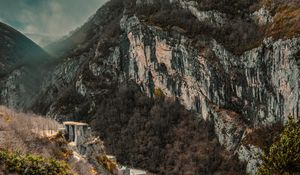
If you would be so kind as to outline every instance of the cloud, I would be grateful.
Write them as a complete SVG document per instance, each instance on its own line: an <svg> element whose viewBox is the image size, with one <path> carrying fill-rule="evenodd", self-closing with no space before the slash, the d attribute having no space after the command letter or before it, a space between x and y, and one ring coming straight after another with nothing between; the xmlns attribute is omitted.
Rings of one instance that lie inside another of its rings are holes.
<svg viewBox="0 0 300 175"><path fill-rule="evenodd" d="M90 16L94 14L99 7L104 4L108 0L87 0L89 1L81 0L12 0L0 0L0 21L4 21L27 35L29 37L38 43L42 45L49 44L50 40L57 39L63 36L68 34L69 32L82 25Z"/></svg>

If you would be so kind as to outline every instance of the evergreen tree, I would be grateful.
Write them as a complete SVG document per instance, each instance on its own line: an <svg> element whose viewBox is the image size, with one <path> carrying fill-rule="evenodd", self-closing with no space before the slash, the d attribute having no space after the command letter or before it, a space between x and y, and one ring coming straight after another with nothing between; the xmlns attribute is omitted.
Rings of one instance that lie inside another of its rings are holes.
<svg viewBox="0 0 300 175"><path fill-rule="evenodd" d="M262 157L263 163L258 171L257 175L269 175L273 174L277 175L289 175L300 174L300 129L299 124L294 120L290 116L289 121L284 130L277 141L273 143L269 150L270 152Z"/></svg>

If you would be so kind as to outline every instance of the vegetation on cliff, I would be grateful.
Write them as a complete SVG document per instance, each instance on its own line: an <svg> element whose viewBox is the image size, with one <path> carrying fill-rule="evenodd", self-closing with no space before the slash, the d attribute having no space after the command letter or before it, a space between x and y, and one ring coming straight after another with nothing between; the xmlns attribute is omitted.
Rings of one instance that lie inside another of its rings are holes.
<svg viewBox="0 0 300 175"><path fill-rule="evenodd" d="M255 6L255 1L243 2L237 1L236 0L233 7L231 2L223 1L198 1L199 6L198 10L216 10L220 12L224 12L230 20L224 27L218 27L210 25L205 22L200 21L187 9L182 8L178 3L172 4L168 1L161 1L157 0L157 3L149 4L145 4L141 7L139 7L135 10L135 14L148 25L160 26L163 30L170 31L174 30L174 27L178 27L182 30L181 33L190 38L197 41L197 40L205 38L212 38L223 44L228 49L234 53L239 54L256 46L262 41L263 36L263 32L253 21L249 20L250 10L244 10L252 7L250 6Z"/></svg>
<svg viewBox="0 0 300 175"><path fill-rule="evenodd" d="M75 173L79 175L93 174L94 167L89 164L88 162L83 159L75 158L72 150L68 145L68 143L60 132L57 132L62 126L55 121L55 120L31 114L19 113L0 105L0 174L2 173L6 174L11 173L30 175L55 175L63 175Z"/></svg>
<svg viewBox="0 0 300 175"><path fill-rule="evenodd" d="M276 140L279 136L283 130L283 125L281 122L277 122L277 123L266 126L264 126L258 127L250 130L252 131L248 133L243 141L243 145L253 145L261 149L267 153L270 147Z"/></svg>
<svg viewBox="0 0 300 175"><path fill-rule="evenodd" d="M7 151L3 150L0 150L0 172L1 170L7 173L15 173L25 175L71 175L69 166L64 161L60 161L50 158L45 158L41 156L38 156L30 154L24 155L20 155L20 153Z"/></svg>
<svg viewBox="0 0 300 175"><path fill-rule="evenodd" d="M276 142L272 144L270 148L268 153L262 157L263 163L260 168L257 174L260 175L267 175L272 174L279 175L292 175L300 173L300 127L298 123L290 117L288 124L285 127L283 131Z"/></svg>
<svg viewBox="0 0 300 175"><path fill-rule="evenodd" d="M244 174L244 169L243 165L239 163L235 157L226 157L224 149L220 146L214 134L213 127L211 123L203 121L199 121L193 113L187 110L181 105L173 99L166 98L156 98L163 96L159 92L155 93L159 96L152 99L144 95L135 84L129 84L116 89L115 92L107 93L105 98L99 98L99 104L95 117L91 118L91 124L96 131L104 141L109 152L115 155L122 164L129 165L139 168L146 169L154 173L163 174L207 174L214 173ZM80 118L83 120L88 118Z"/></svg>
<svg viewBox="0 0 300 175"><path fill-rule="evenodd" d="M141 8L140 6L130 12L136 15L143 21L150 25L158 26L167 31L172 31L174 27L178 27L182 30L177 30L177 32L182 33L187 36L196 40L201 37L212 38L222 44L229 50L238 55L246 51L259 46L265 37L273 37L274 39L287 38L291 38L298 35L300 32L299 28L300 20L299 15L300 13L299 8L300 4L299 0L288 1L276 0L226 0L222 1L216 0L185 0L190 1L197 2L197 7L199 11L211 11L223 13L229 21L222 27L212 26L204 22L199 21L188 9L184 9L177 3L172 4L168 1L155 0L155 3L144 3ZM269 10L273 19L269 23L262 25L258 25L253 18L253 13L261 8L265 8ZM135 8L133 0L127 0L127 3L130 4L130 8Z"/></svg>

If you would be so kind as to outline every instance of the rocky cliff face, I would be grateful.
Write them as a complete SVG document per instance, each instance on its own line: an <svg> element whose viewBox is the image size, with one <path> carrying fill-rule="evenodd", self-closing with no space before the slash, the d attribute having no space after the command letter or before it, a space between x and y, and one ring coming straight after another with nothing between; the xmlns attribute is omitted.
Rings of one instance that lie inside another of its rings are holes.
<svg viewBox="0 0 300 175"><path fill-rule="evenodd" d="M83 37L82 43L76 41L77 46L72 46L74 52L67 54L60 64L56 66L54 73L46 79L40 95L35 105L35 110L60 119L67 115L84 115L91 116L95 115L100 98L104 98L106 93L110 93L111 88L132 80L150 97L156 96L156 92L161 92L166 96L177 100L189 110L195 111L200 119L214 122L214 129L220 144L224 146L232 154L238 155L241 161L247 162L247 172L253 174L260 162L256 154L263 150L250 144L244 145L242 141L248 134L247 129L279 122L284 123L289 115L299 117L299 80L300 37L296 35L281 38L265 35L253 46L241 53L237 53L228 48L219 38L212 37L208 33L194 38L190 36L186 30L176 25L165 28L148 20L144 20L145 16L134 13L133 7L148 7L161 1L146 1L128 2L130 8L126 8L117 1L113 0L98 11L87 25L92 26L95 35L91 38ZM194 17L196 21L209 27L215 29L223 28L237 20L228 14L214 10L202 10L196 1L177 0L168 2ZM271 23L279 17L270 12L267 7L261 7L242 18L257 26L265 26ZM99 19L99 14L106 15L108 20ZM86 31L88 27L84 26L76 35L81 32ZM108 12L113 9L113 15ZM117 29L111 32L112 28Z"/></svg>
<svg viewBox="0 0 300 175"><path fill-rule="evenodd" d="M88 111L92 113L97 107L96 98L98 94L105 93L105 89L97 88L94 81L100 80L109 82L113 81L121 83L129 79L139 84L141 89L149 96L154 96L156 90L162 91L165 96L176 98L188 109L196 111L201 119L215 121L215 131L220 143L233 153L238 153L242 161L248 162L247 171L253 173L259 163L255 153L260 152L258 148L240 144L247 133L245 129L262 125L266 125L278 122L284 122L289 115L298 116L299 110L299 70L298 61L300 50L300 38L296 37L276 40L267 37L257 47L238 55L226 49L223 45L213 38L197 40L202 43L201 47L193 45L193 40L176 30L166 31L157 26L149 25L141 20L135 15L129 15L125 13L119 23L121 30L121 35L117 38L117 42L107 48L104 53L103 48L105 44L102 39L96 41L93 48L89 50L89 54L83 54L76 59L66 60L63 65L58 66L52 79L52 83L47 90L52 92L59 91L65 87L72 88L72 92L89 99ZM181 8L189 10L201 22L216 27L221 27L227 23L226 15L215 11L201 11L197 9L197 3L180 1ZM67 110L69 104L58 105L62 101L56 99L54 94L49 97L56 102L49 101L48 115L58 116L63 111L79 111L81 102ZM251 15L259 25L272 21L270 15L266 9L261 9ZM147 1L146 4L153 4L154 2ZM136 5L144 5L141 1Z"/></svg>
<svg viewBox="0 0 300 175"><path fill-rule="evenodd" d="M202 118L207 119L213 110L212 105L222 108L236 110L243 115L244 119L250 122L254 125L263 123L265 124L284 120L284 116L292 115L297 117L299 106L298 69L296 57L299 50L299 39L295 38L287 40L274 41L270 38L264 40L263 44L259 47L246 52L239 57L231 53L222 46L213 40L207 42L207 48L200 50L188 47L189 40L181 35L179 38L171 38L164 32L159 31L152 27L141 28L142 26L136 17L132 17L124 21L126 24L124 28L127 33L129 41L129 76L144 87L146 91L150 94L156 89L162 89L167 96L174 96L180 99L182 103L189 109L197 110ZM214 58L209 56L213 52Z"/></svg>
<svg viewBox="0 0 300 175"><path fill-rule="evenodd" d="M215 40L206 41L205 48L200 49L193 47L189 44L189 39L180 35L176 37L170 35L151 26L144 26L137 17L130 17L124 16L121 22L122 29L126 32L129 41L128 72L129 77L134 80L151 96L156 89L161 89L167 96L178 98L183 105L188 109L196 110L199 114L199 117L208 120L213 120L215 124L215 131L218 137L220 143L230 150L239 152L241 160L248 162L247 168L247 172L254 173L259 163L257 155L261 151L251 145L247 153L245 146L240 144L246 127L252 127L286 121L288 115L299 116L299 71L298 60L300 48L300 38L295 37L291 39L274 41L272 38L266 38L261 45L238 56L230 52Z"/></svg>

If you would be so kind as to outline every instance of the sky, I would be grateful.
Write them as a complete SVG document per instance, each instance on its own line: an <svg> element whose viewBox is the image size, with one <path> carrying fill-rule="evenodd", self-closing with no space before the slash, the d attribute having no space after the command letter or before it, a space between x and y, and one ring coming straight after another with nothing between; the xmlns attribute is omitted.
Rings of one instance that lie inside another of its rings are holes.
<svg viewBox="0 0 300 175"><path fill-rule="evenodd" d="M5 23L13 27L23 33L28 37L40 45L45 46L51 42L56 40L66 35L70 32L74 30L82 25L87 21L89 17L93 15L107 0L0 0L0 21Z"/></svg>

